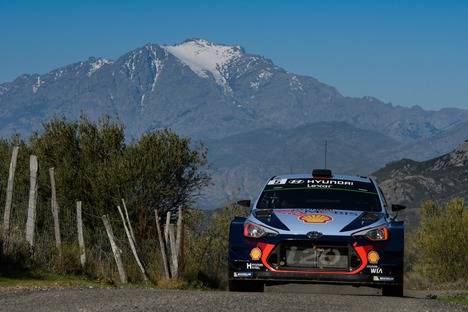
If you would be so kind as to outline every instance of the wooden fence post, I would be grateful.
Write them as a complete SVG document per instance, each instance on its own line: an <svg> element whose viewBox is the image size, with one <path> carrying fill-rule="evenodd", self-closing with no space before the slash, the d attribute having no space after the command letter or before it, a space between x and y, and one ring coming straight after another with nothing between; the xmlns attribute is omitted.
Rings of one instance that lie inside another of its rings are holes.
<svg viewBox="0 0 468 312"><path fill-rule="evenodd" d="M184 230L183 215L183 210L182 206L179 206L177 224L176 248L178 267L178 271L181 271L183 267L184 263L183 254L182 249L183 251L184 238L184 234L185 234Z"/></svg>
<svg viewBox="0 0 468 312"><path fill-rule="evenodd" d="M10 224L11 214L12 200L14 184L14 177L16 168L19 146L15 145L13 148L12 153L10 164L9 171L7 186L5 208L4 212L3 227L3 248L4 252L7 252L9 246L10 240Z"/></svg>
<svg viewBox="0 0 468 312"><path fill-rule="evenodd" d="M178 265L177 252L175 239L175 235L174 224L169 224L168 232L169 234L169 242L171 258L171 265L172 263L171 269L173 279L178 277Z"/></svg>
<svg viewBox="0 0 468 312"><path fill-rule="evenodd" d="M180 205L178 211L177 228L176 245L177 257L179 261L181 257L181 251L183 235L183 223L182 208Z"/></svg>
<svg viewBox="0 0 468 312"><path fill-rule="evenodd" d="M55 175L55 171L53 167L49 169L51 188L51 205L54 222L54 229L56 244L59 253L59 257L60 261L62 260L61 239L60 229L59 214L59 206L57 201L56 192Z"/></svg>
<svg viewBox="0 0 468 312"><path fill-rule="evenodd" d="M129 223L127 227L127 221L124 216L120 207L121 206L117 206L120 215L124 226L124 229L126 233L132 252L143 276L143 278L146 284L148 283L148 278L145 270L141 262L136 249L134 239L131 234L129 228L131 228L131 224Z"/></svg>
<svg viewBox="0 0 468 312"><path fill-rule="evenodd" d="M108 219L107 215L103 215L102 218L111 246L114 256L114 257L118 270L121 283L126 284L127 282L127 276L122 262L121 255L122 252L120 248L116 245L114 236L111 225Z"/></svg>
<svg viewBox="0 0 468 312"><path fill-rule="evenodd" d="M170 274L167 260L165 243L164 243L161 229L160 224L160 220L159 218L157 209L155 209L156 228L161 252L164 270L166 279L170 279Z"/></svg>
<svg viewBox="0 0 468 312"><path fill-rule="evenodd" d="M26 240L29 244L32 251L34 247L35 226L36 220L36 213L37 191L37 176L38 166L37 157L34 155L30 155L30 186L28 206L28 212L26 226Z"/></svg>
<svg viewBox="0 0 468 312"><path fill-rule="evenodd" d="M169 241L169 228L171 216L171 212L169 210L166 215L166 221L164 231L164 237L166 244L167 245Z"/></svg>
<svg viewBox="0 0 468 312"><path fill-rule="evenodd" d="M125 201L123 198L121 199L125 213L126 218L128 226L129 226L130 233L133 240L136 245L135 235L134 234L132 225L131 225L129 217L128 212Z"/></svg>
<svg viewBox="0 0 468 312"><path fill-rule="evenodd" d="M80 251L80 260L81 266L84 270L86 263L86 253L84 239L83 231L82 212L82 204L81 200L76 202L76 207L77 225L78 239Z"/></svg>

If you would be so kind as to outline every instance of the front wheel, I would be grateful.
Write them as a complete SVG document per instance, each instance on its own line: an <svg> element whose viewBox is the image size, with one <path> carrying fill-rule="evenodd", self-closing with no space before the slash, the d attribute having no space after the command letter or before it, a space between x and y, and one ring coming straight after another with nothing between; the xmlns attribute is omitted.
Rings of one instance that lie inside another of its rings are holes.
<svg viewBox="0 0 468 312"><path fill-rule="evenodd" d="M235 280L229 280L229 291L244 292L264 292L264 284L263 282L255 281Z"/></svg>
<svg viewBox="0 0 468 312"><path fill-rule="evenodd" d="M385 286L382 289L382 294L383 296L398 297L403 297L403 284L397 284L399 285Z"/></svg>

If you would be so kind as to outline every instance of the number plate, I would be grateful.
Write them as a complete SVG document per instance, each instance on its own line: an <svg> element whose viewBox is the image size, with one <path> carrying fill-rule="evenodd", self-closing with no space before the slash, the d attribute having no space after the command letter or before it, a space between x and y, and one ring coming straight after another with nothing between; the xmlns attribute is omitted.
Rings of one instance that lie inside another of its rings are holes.
<svg viewBox="0 0 468 312"><path fill-rule="evenodd" d="M326 246L299 246L291 245L286 247L285 252L285 264L289 267L327 269L333 268L334 269L348 269L349 266L348 261L348 247Z"/></svg>

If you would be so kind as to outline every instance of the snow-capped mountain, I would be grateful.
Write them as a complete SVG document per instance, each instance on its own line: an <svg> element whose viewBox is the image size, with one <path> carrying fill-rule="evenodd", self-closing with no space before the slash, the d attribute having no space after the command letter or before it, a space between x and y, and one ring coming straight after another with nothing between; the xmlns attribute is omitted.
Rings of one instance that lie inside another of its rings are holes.
<svg viewBox="0 0 468 312"><path fill-rule="evenodd" d="M235 46L217 45L202 39L196 40L189 40L177 45L169 46L163 46L165 50L178 58L182 62L188 66L198 75L203 78L208 78L210 74L215 79L216 83L226 90L230 90L228 81L229 77L229 65L242 56L243 52L239 46Z"/></svg>
<svg viewBox="0 0 468 312"><path fill-rule="evenodd" d="M283 169L309 167L315 162L323 140L332 137L342 153L335 159L342 171L367 171L376 169L387 161L402 157L428 158L449 150L459 143L459 138L467 135L468 111L457 109L445 109L438 111L426 111L418 107L406 108L384 103L372 97L352 98L341 95L336 89L313 78L288 72L263 56L248 53L238 45L217 44L201 39L191 39L175 45L148 44L127 53L115 60L93 58L57 69L45 74L22 75L11 82L0 84L0 134L6 137L16 132L27 135L54 115L63 115L69 118L77 118L82 112L95 119L104 114L120 118L126 124L129 135L136 137L147 130L168 127L181 134L205 141L215 149L210 151L216 170L214 174L220 188L212 193L226 194L239 187L237 194L249 194L253 192L251 184L259 183L265 176L279 173L278 162ZM282 138L289 138L285 143L296 140L299 144L282 151ZM353 141L353 147L343 140L344 130L356 134L347 139ZM264 165L259 155L264 155L273 166ZM284 155L290 155L290 166L284 161L278 161ZM272 144L261 147L276 151L259 150L260 142ZM350 157L357 151L361 152L362 158ZM221 182L228 172L234 178ZM256 177L247 181L246 174Z"/></svg>

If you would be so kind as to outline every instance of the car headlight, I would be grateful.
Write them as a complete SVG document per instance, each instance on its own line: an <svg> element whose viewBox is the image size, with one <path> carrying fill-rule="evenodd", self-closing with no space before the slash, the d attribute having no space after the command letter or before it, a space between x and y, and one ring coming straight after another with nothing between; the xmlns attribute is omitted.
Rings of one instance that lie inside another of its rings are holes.
<svg viewBox="0 0 468 312"><path fill-rule="evenodd" d="M273 236L278 234L279 233L271 229L254 223L248 222L247 221L244 225L244 235L245 237L254 238L260 238L266 236Z"/></svg>
<svg viewBox="0 0 468 312"><path fill-rule="evenodd" d="M389 235L389 231L387 227L383 226L375 228L366 230L358 232L353 234L353 236L363 236L372 241L383 241L388 239Z"/></svg>

